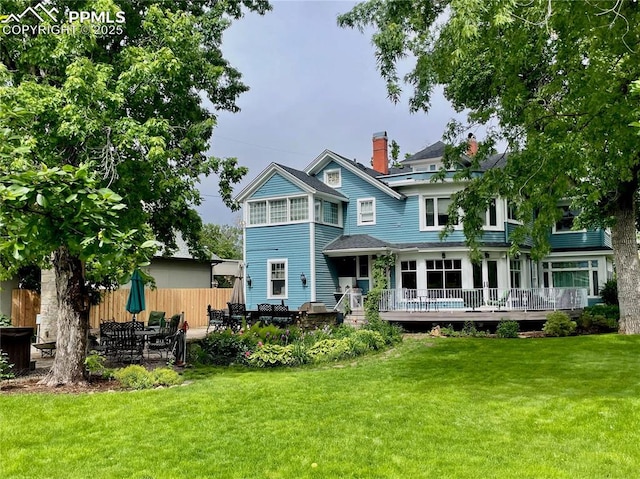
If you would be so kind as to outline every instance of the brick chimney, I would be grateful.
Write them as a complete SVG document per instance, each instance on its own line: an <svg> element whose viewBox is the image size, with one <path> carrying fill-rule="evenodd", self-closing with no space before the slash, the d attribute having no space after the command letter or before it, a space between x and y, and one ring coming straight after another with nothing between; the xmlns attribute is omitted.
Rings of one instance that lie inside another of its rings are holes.
<svg viewBox="0 0 640 479"><path fill-rule="evenodd" d="M388 140L386 131L373 133L373 147L372 168L376 171L384 175L389 175L388 158Z"/></svg>
<svg viewBox="0 0 640 479"><path fill-rule="evenodd" d="M478 152L478 144L476 139L473 133L469 133L467 142L468 144L467 153L466 151L467 156L472 157Z"/></svg>

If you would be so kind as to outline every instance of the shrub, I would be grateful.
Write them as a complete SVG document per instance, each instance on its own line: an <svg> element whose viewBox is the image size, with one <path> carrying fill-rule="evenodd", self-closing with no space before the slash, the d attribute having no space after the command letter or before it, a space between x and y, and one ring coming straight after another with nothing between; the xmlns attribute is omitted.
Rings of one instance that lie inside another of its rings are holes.
<svg viewBox="0 0 640 479"><path fill-rule="evenodd" d="M102 355L95 351L92 351L85 359L84 364L87 371L90 377L95 376L99 376L104 378L109 379L113 378L114 370L105 367L106 358Z"/></svg>
<svg viewBox="0 0 640 479"><path fill-rule="evenodd" d="M380 333L386 344L391 346L402 342L402 329L400 326L378 319L376 320L370 321L365 325L363 329L373 331Z"/></svg>
<svg viewBox="0 0 640 479"><path fill-rule="evenodd" d="M248 361L252 366L263 367L292 366L297 364L296 356L294 354L294 346L290 345L284 346L276 344L264 344L249 356Z"/></svg>
<svg viewBox="0 0 640 479"><path fill-rule="evenodd" d="M606 282L600 290L599 293L603 301L607 305L619 305L618 297L617 280L611 279Z"/></svg>
<svg viewBox="0 0 640 479"><path fill-rule="evenodd" d="M241 363L245 362L247 356L257 345L259 341L257 338L234 333L228 329L224 331L211 333L200 342L201 347L203 351L199 353L199 357L202 361L202 364L225 365L230 365L236 363Z"/></svg>
<svg viewBox="0 0 640 479"><path fill-rule="evenodd" d="M366 329L362 329L358 330L354 330L351 337L354 342L360 342L364 344L368 350L378 350L382 349L386 345L386 341L380 332Z"/></svg>
<svg viewBox="0 0 640 479"><path fill-rule="evenodd" d="M577 326L575 321L572 321L566 313L559 311L549 313L546 317L546 321L543 327L544 335L558 337L563 336L567 336L573 333Z"/></svg>
<svg viewBox="0 0 640 479"><path fill-rule="evenodd" d="M517 338L519 330L519 325L517 321L502 319L497 326L496 333L499 338Z"/></svg>
<svg viewBox="0 0 640 479"><path fill-rule="evenodd" d="M0 327L9 327L12 325L12 321L10 317L6 315L2 314L0 314Z"/></svg>
<svg viewBox="0 0 640 479"><path fill-rule="evenodd" d="M147 389L153 387L154 384L154 380L151 372L139 365L131 365L115 371L114 376L124 387L132 389Z"/></svg>
<svg viewBox="0 0 640 479"><path fill-rule="evenodd" d="M15 377L15 375L12 371L13 365L8 362L8 355L4 351L0 350L0 380L11 379Z"/></svg>
<svg viewBox="0 0 640 479"><path fill-rule="evenodd" d="M351 342L349 338L343 338L341 339L324 339L316 343L308 349L308 354L312 361L317 363L320 362L334 361L354 355L351 348Z"/></svg>
<svg viewBox="0 0 640 479"><path fill-rule="evenodd" d="M620 315L619 305L609 305L602 303L593 306L585 307L582 311L590 313L594 315L599 315L603 316L608 319L612 319L618 322Z"/></svg>
<svg viewBox="0 0 640 479"><path fill-rule="evenodd" d="M174 370L170 368L164 367L166 368L158 368L152 371L152 378L154 386L171 386L183 383L183 378Z"/></svg>
<svg viewBox="0 0 640 479"><path fill-rule="evenodd" d="M596 314L597 310L593 309L587 310L585 309L576 322L577 324L577 331L587 334L596 334L617 331L618 329L618 320L606 316L601 314Z"/></svg>

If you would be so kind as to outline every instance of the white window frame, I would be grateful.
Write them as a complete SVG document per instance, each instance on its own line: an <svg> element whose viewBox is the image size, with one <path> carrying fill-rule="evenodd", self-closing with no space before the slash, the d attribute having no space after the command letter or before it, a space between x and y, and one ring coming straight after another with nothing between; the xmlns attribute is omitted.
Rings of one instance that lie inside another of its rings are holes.
<svg viewBox="0 0 640 479"><path fill-rule="evenodd" d="M247 201L246 223L247 227L254 227L276 225L296 224L309 222L309 216L308 208L306 208L307 212L307 218L298 220L291 220L291 200L307 198L308 203L308 196L300 195L295 195L293 196L286 196L256 199L256 200ZM266 221L262 223L252 223L250 210L252 204L257 204L259 203L266 203ZM285 220L283 221L271 222L271 207L272 203L277 201L286 201L284 216Z"/></svg>
<svg viewBox="0 0 640 479"><path fill-rule="evenodd" d="M328 200L321 197L315 197L313 203L313 213L314 211L313 220L314 222L320 224L324 224L329 226L342 227L343 221L342 203ZM325 217L325 203L335 204L337 208L337 223L326 222L324 219ZM320 205L319 211L316 209L318 202ZM319 212L319 217L315 214Z"/></svg>
<svg viewBox="0 0 640 479"><path fill-rule="evenodd" d="M499 207L499 202L497 198L492 198L495 209L496 225L490 225L490 212L491 204L485 212L485 217L483 227L484 230L489 231L501 231L504 229L502 225L501 210Z"/></svg>
<svg viewBox="0 0 640 479"><path fill-rule="evenodd" d="M556 225L558 221L555 221L552 227L552 234L559 234L557 235L576 233L583 233L587 231L585 228L577 230L572 229L566 230L557 230ZM572 205L564 203L566 204L560 204L559 203L558 208L567 208L571 211L571 206Z"/></svg>
<svg viewBox="0 0 640 479"><path fill-rule="evenodd" d="M367 198L361 198L357 200L357 226L368 226L376 224L376 198L372 197ZM362 203L368 203L370 202L372 206L372 214L373 216L372 221L364 221L362 217Z"/></svg>
<svg viewBox="0 0 640 479"><path fill-rule="evenodd" d="M427 195L419 195L419 202L420 228L421 231L441 231L445 226L438 223L438 200L451 200L451 196L448 196L444 195L435 196ZM434 226L427 226L426 215L426 200L433 199L434 201ZM462 229L462 225L460 224L461 216L460 214L458 223L454 226L454 230Z"/></svg>
<svg viewBox="0 0 640 479"><path fill-rule="evenodd" d="M247 222L246 220L248 226L260 226L265 225L269 223L269 219L268 202L267 200L261 200L257 201L252 201L247 203ZM265 203L265 222L255 223L251 221L251 205L256 205L260 203Z"/></svg>
<svg viewBox="0 0 640 479"><path fill-rule="evenodd" d="M288 278L288 258L276 258L267 260L267 299L288 299L288 287L289 283ZM272 294L273 289L272 286L272 264L284 263L284 279L285 283L284 288L284 295L276 295Z"/></svg>
<svg viewBox="0 0 640 479"><path fill-rule="evenodd" d="M337 169L333 169L325 170L324 173L324 181L323 181L326 185L331 187L334 188L339 188L342 186L341 183L341 170L342 169L338 168ZM337 182L333 183L330 182L329 179L330 174L335 174L333 173L337 173Z"/></svg>

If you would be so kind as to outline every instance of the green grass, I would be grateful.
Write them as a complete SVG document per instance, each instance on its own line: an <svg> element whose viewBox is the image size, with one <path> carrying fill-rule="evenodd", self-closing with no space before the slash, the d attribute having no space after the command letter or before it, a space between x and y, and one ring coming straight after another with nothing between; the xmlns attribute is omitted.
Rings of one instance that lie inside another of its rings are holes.
<svg viewBox="0 0 640 479"><path fill-rule="evenodd" d="M0 396L0 477L7 478L344 478L637 478L640 465L640 337L600 336L517 340L479 339L440 339L408 340L393 351L319 368L244 371L219 369L191 371L194 382L186 386L159 390L109 393L77 396L61 395Z"/></svg>

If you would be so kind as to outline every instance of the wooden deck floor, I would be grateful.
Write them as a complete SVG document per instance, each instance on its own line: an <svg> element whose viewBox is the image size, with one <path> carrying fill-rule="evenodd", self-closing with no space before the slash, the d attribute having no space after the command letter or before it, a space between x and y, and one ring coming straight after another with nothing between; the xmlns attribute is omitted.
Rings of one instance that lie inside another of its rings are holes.
<svg viewBox="0 0 640 479"><path fill-rule="evenodd" d="M380 312L381 319L393 322L401 322L405 323L412 322L451 323L468 321L481 322L496 322L502 319L507 319L517 321L545 321L547 314L553 311L471 311L462 310L460 311L435 311L431 312L421 311L404 311ZM582 311L581 309L563 311L573 318L578 317Z"/></svg>

